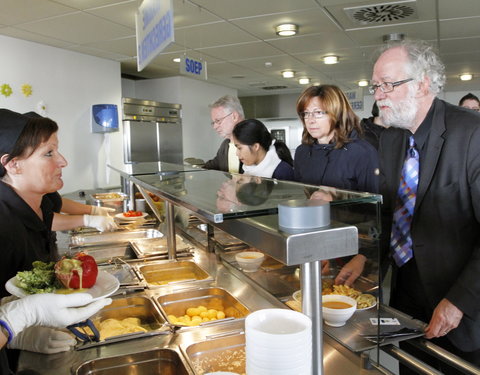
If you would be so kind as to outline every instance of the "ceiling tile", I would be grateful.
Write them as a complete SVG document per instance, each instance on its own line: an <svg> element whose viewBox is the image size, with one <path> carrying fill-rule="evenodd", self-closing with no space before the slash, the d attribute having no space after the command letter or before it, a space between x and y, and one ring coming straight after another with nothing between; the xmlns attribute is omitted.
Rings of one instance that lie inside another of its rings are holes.
<svg viewBox="0 0 480 375"><path fill-rule="evenodd" d="M117 0L54 0L54 2L63 4L76 9L83 10L94 8L121 3L136 3L137 7L141 4L142 0L125 0L121 1Z"/></svg>
<svg viewBox="0 0 480 375"><path fill-rule="evenodd" d="M49 17L57 16L75 12L75 9L46 0L1 0L0 23L6 25L15 25Z"/></svg>
<svg viewBox="0 0 480 375"><path fill-rule="evenodd" d="M319 6L312 0L272 0L274 1L244 0L239 1L237 0L194 0L190 2L208 9L219 16L225 19L233 19L256 16L260 15L296 11L300 9L311 9Z"/></svg>
<svg viewBox="0 0 480 375"><path fill-rule="evenodd" d="M17 26L22 29L39 34L45 37L55 37L62 40L73 43L81 44L129 36L132 35L132 30L124 26L113 23L83 12L78 12L61 17L55 17Z"/></svg>
<svg viewBox="0 0 480 375"><path fill-rule="evenodd" d="M66 48L72 44L64 41L49 37L44 37L34 33L12 27L6 27L0 29L0 34L2 35L9 36L15 38L34 42L60 48Z"/></svg>
<svg viewBox="0 0 480 375"><path fill-rule="evenodd" d="M232 45L255 41L256 39L238 28L226 22L217 22L219 23L201 25L190 28L175 30L175 41L180 44L193 49L198 49L207 47Z"/></svg>

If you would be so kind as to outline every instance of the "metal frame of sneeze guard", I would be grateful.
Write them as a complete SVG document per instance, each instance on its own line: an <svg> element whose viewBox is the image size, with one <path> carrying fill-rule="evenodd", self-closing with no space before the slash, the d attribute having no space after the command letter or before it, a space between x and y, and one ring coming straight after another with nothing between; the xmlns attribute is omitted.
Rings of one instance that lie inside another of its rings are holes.
<svg viewBox="0 0 480 375"><path fill-rule="evenodd" d="M314 375L323 375L323 342L322 319L322 296L321 261L358 254L358 231L357 227L334 222L327 226L303 231L297 230L288 231L278 228L278 214L260 217L226 221L216 226L239 238L250 245L260 249L267 254L289 266L300 265L301 270L302 312L312 319L312 370Z"/></svg>

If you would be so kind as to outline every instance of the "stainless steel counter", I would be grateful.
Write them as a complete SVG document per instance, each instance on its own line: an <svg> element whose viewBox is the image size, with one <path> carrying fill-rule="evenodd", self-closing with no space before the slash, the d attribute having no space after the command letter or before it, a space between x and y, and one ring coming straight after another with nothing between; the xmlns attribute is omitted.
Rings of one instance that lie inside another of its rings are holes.
<svg viewBox="0 0 480 375"><path fill-rule="evenodd" d="M208 327L192 327L181 329L176 333L156 336L103 345L82 350L77 350L51 355L47 355L29 352L22 352L20 358L19 369L31 369L36 371L40 374L75 374L76 369L84 363L95 359L122 356L133 353L139 353L162 348L168 348L177 352L181 359L186 362L184 354L180 347L202 341L213 336L243 332L244 326L244 320L240 319ZM194 253L194 261L209 273L214 278L207 285L220 287L226 290L252 311L267 308L287 308L284 304L271 295L249 283L240 272L232 272L223 265L214 254L209 253L196 249ZM362 370L360 357L344 348L328 337L324 336L324 370L326 374L344 375L350 375L354 373L371 374L381 373L376 370ZM146 290L141 293L154 298L184 289L187 286L180 283L151 290ZM193 369L188 366L188 374L194 374ZM196 285L205 286L205 282Z"/></svg>

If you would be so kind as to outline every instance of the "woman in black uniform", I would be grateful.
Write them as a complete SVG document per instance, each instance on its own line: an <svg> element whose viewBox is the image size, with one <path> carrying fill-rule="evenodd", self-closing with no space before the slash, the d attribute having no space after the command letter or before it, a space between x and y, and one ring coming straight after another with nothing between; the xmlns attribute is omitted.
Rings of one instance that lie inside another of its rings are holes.
<svg viewBox="0 0 480 375"><path fill-rule="evenodd" d="M62 170L68 163L58 151L57 124L49 118L32 118L4 109L0 109L0 238L2 262L0 262L0 297L6 296L5 283L19 271L31 270L33 261L40 260L46 262L56 260L57 256L51 245L51 232L54 204L45 194L55 192L63 187ZM46 327L33 327L17 335L8 346L12 349L23 349L46 353L51 353L68 350L75 342L68 334ZM11 361L11 368L15 368L14 361Z"/></svg>

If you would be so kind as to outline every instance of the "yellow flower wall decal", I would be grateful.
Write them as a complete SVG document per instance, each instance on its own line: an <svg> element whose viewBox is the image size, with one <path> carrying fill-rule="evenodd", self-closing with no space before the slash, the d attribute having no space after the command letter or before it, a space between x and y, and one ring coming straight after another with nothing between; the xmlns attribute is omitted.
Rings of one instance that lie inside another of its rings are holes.
<svg viewBox="0 0 480 375"><path fill-rule="evenodd" d="M10 85L8 84L2 84L0 87L0 94L6 96L4 97L9 97L12 93L13 91Z"/></svg>
<svg viewBox="0 0 480 375"><path fill-rule="evenodd" d="M32 94L32 86L29 84L24 84L21 86L21 90L24 96L27 97L31 96Z"/></svg>

